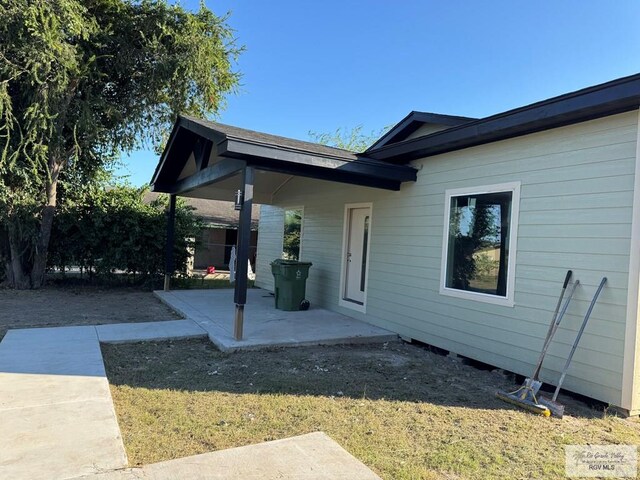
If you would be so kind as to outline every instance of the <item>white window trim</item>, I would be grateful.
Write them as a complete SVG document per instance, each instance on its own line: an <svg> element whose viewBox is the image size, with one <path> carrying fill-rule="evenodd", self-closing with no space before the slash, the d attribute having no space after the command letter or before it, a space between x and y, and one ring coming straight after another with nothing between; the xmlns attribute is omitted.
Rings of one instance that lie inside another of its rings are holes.
<svg viewBox="0 0 640 480"><path fill-rule="evenodd" d="M344 210L342 250L340 277L340 286L338 294L338 305L343 307L363 313L366 313L367 299L369 279L369 267L371 262L370 251L371 246L373 219L373 202L366 203L355 203L345 204ZM349 229L348 227L349 213L349 209L358 208L366 208L370 208L369 235L369 239L367 247L367 263L365 269L365 281L364 300L362 305L349 301L344 299L344 295L346 278L346 259Z"/></svg>
<svg viewBox="0 0 640 480"><path fill-rule="evenodd" d="M293 206L281 207L283 211L283 233L282 238L281 259L284 252L284 228L286 220L286 212L290 210L301 210L302 212L300 236L299 261L303 261L303 237L304 231L305 215L304 206L300 206L296 205L297 206Z"/></svg>
<svg viewBox="0 0 640 480"><path fill-rule="evenodd" d="M514 307L515 275L517 246L517 238L521 182L512 182L485 186L445 190L445 206L443 232L440 287L440 294L453 297L475 301L510 307ZM484 293L465 291L446 287L446 277L449 241L449 233L451 198L463 195L474 195L503 192L512 191L512 204L511 208L509 250L507 288L506 297L502 297Z"/></svg>

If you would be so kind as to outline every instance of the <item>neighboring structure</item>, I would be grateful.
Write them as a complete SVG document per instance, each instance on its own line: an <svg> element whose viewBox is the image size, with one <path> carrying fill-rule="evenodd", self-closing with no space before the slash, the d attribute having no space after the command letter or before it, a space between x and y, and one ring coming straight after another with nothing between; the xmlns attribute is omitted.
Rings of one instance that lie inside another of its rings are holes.
<svg viewBox="0 0 640 480"><path fill-rule="evenodd" d="M194 269L205 269L210 266L214 266L217 270L224 270L228 269L232 246L237 243L238 213L234 208L233 202L192 198L185 198L185 203L194 209L194 214L205 224L201 236L197 241L193 261ZM254 205L252 212L250 247L250 261L255 265L260 209L260 205ZM158 198L160 194L156 192L145 193L144 202L149 203Z"/></svg>
<svg viewBox="0 0 640 480"><path fill-rule="evenodd" d="M281 255L285 209L303 209L300 258L314 263L307 284L307 296L312 303L394 331L404 336L521 374L530 375L554 309L565 272L570 268L581 283L541 371L544 382L556 381L590 300L602 276L608 279L564 383L567 389L613 404L634 415L640 413L640 373L638 337L638 297L640 273L640 159L639 140L640 75L634 75L482 119L474 119L413 112L365 152L358 154L184 117L179 119L153 180L155 190L208 198L230 198L239 187L263 204L258 243L257 286L273 289L269 261ZM244 301L241 284L235 292L240 318Z"/></svg>

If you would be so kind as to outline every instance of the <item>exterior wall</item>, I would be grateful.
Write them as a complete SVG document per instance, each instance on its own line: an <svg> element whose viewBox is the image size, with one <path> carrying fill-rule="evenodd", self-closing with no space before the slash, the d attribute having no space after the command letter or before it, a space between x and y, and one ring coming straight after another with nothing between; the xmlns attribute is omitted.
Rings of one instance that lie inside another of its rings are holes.
<svg viewBox="0 0 640 480"><path fill-rule="evenodd" d="M452 127L443 125L433 124L425 124L420 127L414 132L409 135L406 139L411 139L420 137L424 136L440 131L445 130Z"/></svg>
<svg viewBox="0 0 640 480"><path fill-rule="evenodd" d="M273 276L271 272L270 262L277 258L281 258L283 247L284 223L284 210L278 207L262 204L260 212L260 220L258 232L256 270L256 286L264 289L273 292L274 288Z"/></svg>
<svg viewBox="0 0 640 480"><path fill-rule="evenodd" d="M214 266L219 270L228 268L228 264L231 248L236 242L229 240L229 233L232 233L236 238L235 229L223 228L204 228L200 239L200 243L196 246L194 264L196 269L204 269L210 266ZM250 260L254 265L257 248L258 231L252 231L250 236L249 253Z"/></svg>
<svg viewBox="0 0 640 480"><path fill-rule="evenodd" d="M509 370L528 375L536 361L555 306L565 272L570 268L581 283L550 349L542 373L542 380L555 383L601 276L608 276L608 284L600 297L575 356L564 385L568 389L629 409L630 405L622 405L622 379L627 307L627 294L638 123L636 111L435 156L413 163L420 169L417 183L403 185L401 192L390 192L299 178L292 180L277 194L274 204L304 206L303 260L314 262L307 285L309 301L416 339ZM520 208L515 273L515 307L508 307L440 295L445 189L475 187L509 182L521 182ZM338 306L345 203L373 202L370 257L366 315ZM271 210L262 212L258 250L258 274L265 272L276 251L276 238L282 239L282 223Z"/></svg>
<svg viewBox="0 0 640 480"><path fill-rule="evenodd" d="M196 268L205 268L209 266L214 266L221 269L225 262L225 249L226 229L222 228L205 228L202 232L200 244L196 246L194 263Z"/></svg>

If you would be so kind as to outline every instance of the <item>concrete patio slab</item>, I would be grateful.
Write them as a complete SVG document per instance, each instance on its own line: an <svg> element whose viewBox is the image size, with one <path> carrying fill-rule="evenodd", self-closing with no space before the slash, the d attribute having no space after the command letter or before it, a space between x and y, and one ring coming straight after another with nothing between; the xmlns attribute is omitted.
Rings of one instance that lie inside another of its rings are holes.
<svg viewBox="0 0 640 480"><path fill-rule="evenodd" d="M273 296L261 289L251 289L247 291L248 296L244 314L244 340L236 341L233 336L233 322L235 306L233 299L233 290L180 290L167 292L161 291L154 292L163 302L187 318L194 321L207 332L211 341L223 351L279 346L319 345L382 342L397 340L397 334L338 313L312 306L308 311L300 311L288 312L275 309Z"/></svg>
<svg viewBox="0 0 640 480"><path fill-rule="evenodd" d="M95 327L100 342L107 343L117 343L143 341L150 341L183 338L187 338L206 337L208 333L194 322L188 319L184 320L167 321L100 325Z"/></svg>
<svg viewBox="0 0 640 480"><path fill-rule="evenodd" d="M149 465L141 468L84 477L96 480L131 480L135 479L162 480L182 479L187 480L272 480L380 480L378 476L329 437L321 431L295 437L173 460Z"/></svg>
<svg viewBox="0 0 640 480"><path fill-rule="evenodd" d="M116 418L95 326L10 330L0 344L0 424L2 428L2 447L0 451L0 478L23 479L60 479L126 467L127 460Z"/></svg>

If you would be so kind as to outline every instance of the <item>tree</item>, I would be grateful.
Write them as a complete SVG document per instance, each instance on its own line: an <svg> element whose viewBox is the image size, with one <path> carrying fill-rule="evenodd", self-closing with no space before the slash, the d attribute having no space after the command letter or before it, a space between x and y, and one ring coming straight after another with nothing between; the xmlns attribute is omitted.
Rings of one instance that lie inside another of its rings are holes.
<svg viewBox="0 0 640 480"><path fill-rule="evenodd" d="M203 116L215 113L224 105L224 96L236 89L240 75L233 70L233 63L243 48L238 47L224 17L216 16L202 4L196 13L161 0L4 0L0 5L0 261L4 261L8 282L16 288L40 287L43 283L52 224L60 196L73 196L74 190L92 181L121 153L141 144L159 143L179 112Z"/></svg>
<svg viewBox="0 0 640 480"><path fill-rule="evenodd" d="M164 270L166 235L166 213L169 201L168 195L162 195L151 203L143 201L147 187L139 188L124 186L106 188L103 184L87 189L81 202L75 203L65 202L60 205L54 221L48 261L49 267L57 267L64 271L64 267L75 266L88 272L91 277L94 273L103 278L111 276L115 270L146 276L156 276ZM189 248L194 246L194 240L200 233L203 223L194 215L193 208L179 200L176 207L174 254L176 272L185 273L189 254Z"/></svg>
<svg viewBox="0 0 640 480"><path fill-rule="evenodd" d="M385 127L378 131L373 131L368 134L362 133L362 124L350 129L337 128L333 133L321 133L310 131L308 133L312 140L318 143L359 153L364 151L390 129L390 126Z"/></svg>
<svg viewBox="0 0 640 480"><path fill-rule="evenodd" d="M285 213L284 227L283 246L283 258L291 260L299 260L301 236L302 218L302 210L296 210L286 210Z"/></svg>
<svg viewBox="0 0 640 480"><path fill-rule="evenodd" d="M448 273L453 288L465 290L469 290L471 281L478 275L479 263L481 264L480 268L487 268L487 263L477 257L477 253L487 248L495 247L500 234L500 230L495 209L495 205L478 202L475 207L466 206L452 210L449 229L450 235L450 250L452 250L453 260ZM472 213L470 218L464 219L462 212L467 209ZM462 227L464 222L468 222L464 234Z"/></svg>

